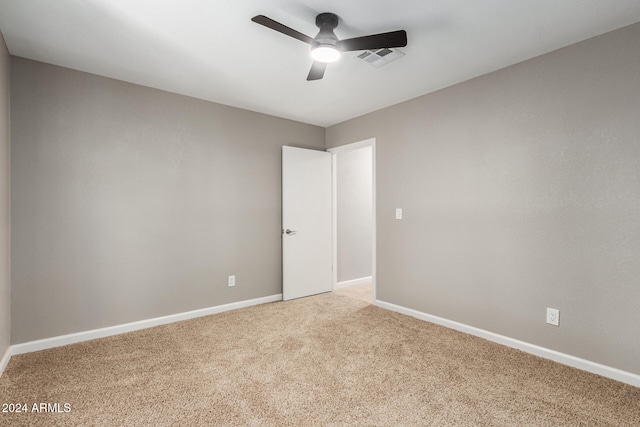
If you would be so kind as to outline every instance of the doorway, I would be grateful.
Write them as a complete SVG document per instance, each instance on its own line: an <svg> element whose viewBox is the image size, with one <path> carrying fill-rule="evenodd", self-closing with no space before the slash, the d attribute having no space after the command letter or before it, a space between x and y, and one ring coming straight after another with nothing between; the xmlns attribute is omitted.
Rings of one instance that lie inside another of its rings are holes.
<svg viewBox="0 0 640 427"><path fill-rule="evenodd" d="M376 299L375 272L376 247L375 226L376 222L375 205L375 138L357 142L327 150L332 153L333 169L333 240L334 244L333 257L333 288L335 292L374 303Z"/></svg>

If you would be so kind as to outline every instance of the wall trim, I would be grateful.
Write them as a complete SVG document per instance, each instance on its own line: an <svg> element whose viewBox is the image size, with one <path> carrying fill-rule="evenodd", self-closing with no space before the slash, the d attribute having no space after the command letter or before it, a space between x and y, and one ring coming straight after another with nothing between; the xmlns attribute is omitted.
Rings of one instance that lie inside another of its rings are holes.
<svg viewBox="0 0 640 427"><path fill-rule="evenodd" d="M414 317L421 320L433 323L468 334L476 336L550 360L579 369L625 383L636 387L640 387L640 375L618 369L539 346L457 322L394 304L374 299L373 304L379 307L396 312Z"/></svg>
<svg viewBox="0 0 640 427"><path fill-rule="evenodd" d="M216 306L160 317L129 323L71 334L54 337L12 345L10 348L10 355L15 355L38 351L71 344L120 334L190 319L224 312L266 303L280 301L282 300L282 294L275 295L232 303Z"/></svg>
<svg viewBox="0 0 640 427"><path fill-rule="evenodd" d="M6 367L7 366L12 354L12 347L10 346L6 349L5 353L0 361L0 377L1 377Z"/></svg>
<svg viewBox="0 0 640 427"><path fill-rule="evenodd" d="M339 289L348 287L361 284L366 283L372 282L372 276L369 276L365 277L339 282L337 282L334 288L335 289Z"/></svg>

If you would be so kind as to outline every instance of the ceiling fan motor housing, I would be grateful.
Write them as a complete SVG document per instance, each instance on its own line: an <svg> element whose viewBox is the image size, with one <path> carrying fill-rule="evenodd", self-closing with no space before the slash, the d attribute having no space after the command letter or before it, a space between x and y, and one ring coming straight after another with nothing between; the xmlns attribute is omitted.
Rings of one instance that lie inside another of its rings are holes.
<svg viewBox="0 0 640 427"><path fill-rule="evenodd" d="M335 48L337 43L338 39L333 31L338 25L339 20L338 16L332 13L322 13L316 16L316 25L320 30L318 34L314 39L312 43L312 47L321 46L331 46Z"/></svg>

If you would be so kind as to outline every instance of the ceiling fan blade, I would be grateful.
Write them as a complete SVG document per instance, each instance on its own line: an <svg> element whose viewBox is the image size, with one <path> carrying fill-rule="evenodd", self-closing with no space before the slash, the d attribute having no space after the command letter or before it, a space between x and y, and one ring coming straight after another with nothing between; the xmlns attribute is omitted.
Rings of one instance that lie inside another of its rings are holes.
<svg viewBox="0 0 640 427"><path fill-rule="evenodd" d="M257 15L251 19L252 21L274 30L281 33L297 39L306 43L311 44L314 39L308 36L282 24L267 17L263 15Z"/></svg>
<svg viewBox="0 0 640 427"><path fill-rule="evenodd" d="M326 68L327 63L324 62L314 61L311 68L307 78L307 81L317 80L322 79Z"/></svg>
<svg viewBox="0 0 640 427"><path fill-rule="evenodd" d="M402 30L348 39L338 41L336 46L339 51L375 50L381 48L404 47L407 45L407 40L406 31Z"/></svg>

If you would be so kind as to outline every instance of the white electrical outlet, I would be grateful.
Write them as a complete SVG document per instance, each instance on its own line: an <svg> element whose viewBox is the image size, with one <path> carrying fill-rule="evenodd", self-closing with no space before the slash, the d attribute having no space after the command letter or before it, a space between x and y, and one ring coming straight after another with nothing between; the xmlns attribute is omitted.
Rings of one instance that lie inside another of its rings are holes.
<svg viewBox="0 0 640 427"><path fill-rule="evenodd" d="M546 321L546 323L556 326L559 326L559 309L547 308Z"/></svg>
<svg viewBox="0 0 640 427"><path fill-rule="evenodd" d="M402 208L396 208L395 213L395 218L396 220L400 220L403 219L403 212Z"/></svg>
<svg viewBox="0 0 640 427"><path fill-rule="evenodd" d="M230 287L234 287L235 285L235 279L236 279L235 275L231 275L229 276L228 277L228 286Z"/></svg>

